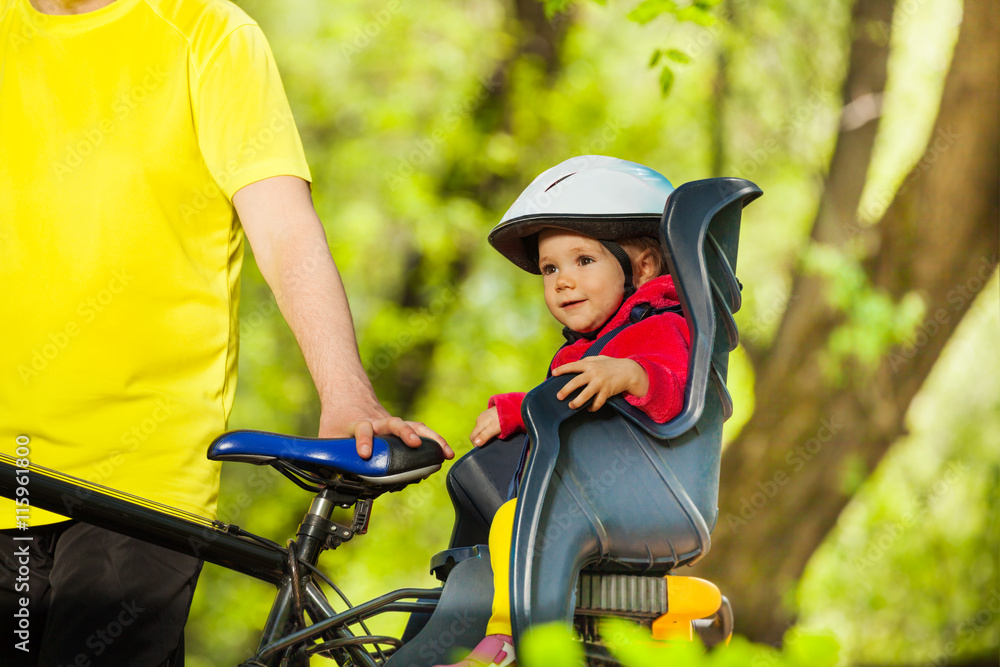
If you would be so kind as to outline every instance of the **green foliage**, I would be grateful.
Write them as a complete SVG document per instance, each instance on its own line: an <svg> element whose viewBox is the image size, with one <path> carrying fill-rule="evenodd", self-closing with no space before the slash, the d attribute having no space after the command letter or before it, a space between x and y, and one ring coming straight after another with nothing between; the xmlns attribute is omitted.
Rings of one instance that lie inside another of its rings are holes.
<svg viewBox="0 0 1000 667"><path fill-rule="evenodd" d="M718 4L718 0L698 1L682 6L671 0L645 0L628 14L628 18L642 25L647 24L662 15L672 16L678 23L689 22L704 27L715 26L719 20L711 11L714 6ZM649 68L655 68L661 61L661 55L676 63L687 64L691 62L691 56L676 48L654 50L650 59ZM660 68L659 83L661 92L664 97L668 96L673 86L675 74L670 65L664 64Z"/></svg>
<svg viewBox="0 0 1000 667"><path fill-rule="evenodd" d="M646 24L663 15L671 15L679 21L689 21L705 27L714 25L719 19L710 11L719 3L719 0L697 1L682 5L672 0L643 0L628 16L628 18L641 24Z"/></svg>
<svg viewBox="0 0 1000 667"><path fill-rule="evenodd" d="M267 33L295 114L314 176L313 197L347 288L364 363L383 401L441 432L461 454L470 449L466 435L491 394L536 386L561 338L543 303L536 278L515 269L488 247L484 236L524 186L539 172L574 154L616 155L656 167L676 184L716 175L742 176L759 183L767 195L746 210L737 271L746 289L737 322L746 345L766 350L790 298L790 275L806 245L837 128L850 1L730 3L741 11L731 15L712 3L674 3L679 12L642 25L625 17L633 5L546 2L564 38L553 73L533 56L523 54L507 4L492 1L408 3L244 0L240 3ZM1000 645L999 617L979 625L976 613L988 607L996 579L998 497L995 435L1000 429L1000 362L993 339L1000 320L995 307L964 322L908 417L908 434L873 474L860 462L835 471L845 490L861 489L808 569L795 599L808 632L835 629L844 656L853 662L922 664L946 654L951 641L961 656ZM954 0L909 3L893 33L892 73L863 211L870 225L920 154L934 114L960 7ZM444 484L445 471L375 503L370 532L322 558L321 565L355 602L404 586L434 586L426 567L432 554L447 545L453 515ZM301 355L250 255L243 271L239 384L230 426L314 435L320 413ZM187 630L188 664L199 667L233 664L253 652L274 588L218 568L205 568ZM831 346L830 360L874 359L911 333L921 305L914 296L895 301L871 291L853 258L822 255L817 266L831 278L848 329ZM219 516L281 543L293 533L309 495L268 469L229 463L224 468ZM732 357L728 382L738 412L725 426L729 440L753 411L754 368L741 348ZM794 658L736 639L729 649L697 658L732 667ZM374 618L371 630L399 634L406 618ZM660 65L672 68L669 103L662 98ZM716 16L715 24L684 19L683 10ZM721 61L728 82L724 100L715 89ZM758 585L772 585L763 571Z"/></svg>
<svg viewBox="0 0 1000 667"><path fill-rule="evenodd" d="M672 0L643 0L628 16L628 18L641 24L645 24L649 22L663 14L669 14L676 15L679 10L677 3Z"/></svg>
<svg viewBox="0 0 1000 667"><path fill-rule="evenodd" d="M669 66L665 66L661 69L660 80L660 84L661 90L664 96L668 95L673 85L675 77L673 70Z"/></svg>
<svg viewBox="0 0 1000 667"><path fill-rule="evenodd" d="M894 446L841 515L836 528L810 561L797 595L804 628L835 628L849 661L873 664L943 664L965 655L995 654L1000 642L1000 563L1000 531L997 527L1000 468L995 459L996 435L1000 430L1000 352L994 342L1000 327L1000 278L996 273L953 336L907 416L907 434Z"/></svg>
<svg viewBox="0 0 1000 667"><path fill-rule="evenodd" d="M668 49L665 53L666 56L672 60L679 63L686 64L690 63L691 59L688 55L676 49Z"/></svg>
<svg viewBox="0 0 1000 667"><path fill-rule="evenodd" d="M558 13L566 11L574 4L575 0L541 0L545 10L546 16L551 19L553 17ZM605 4L607 0L594 0L600 4Z"/></svg>
<svg viewBox="0 0 1000 667"><path fill-rule="evenodd" d="M551 623L534 627L528 631L522 640L518 658L519 664L528 667L578 667L584 664L584 651L581 643L574 640L571 631L560 623Z"/></svg>
<svg viewBox="0 0 1000 667"><path fill-rule="evenodd" d="M767 665L771 667L832 667L838 663L838 642L828 634L814 634L802 632L794 627L786 636L782 652L765 645L756 645L739 636L734 637L730 643L707 652L699 642L659 642L651 639L649 630L619 619L605 619L601 625L601 634L613 656L625 667L661 667L665 665L683 665L687 667L742 667L748 665ZM532 629L523 640L519 663L528 667L580 667L584 664L581 645L574 639L570 630L561 624L551 624Z"/></svg>
<svg viewBox="0 0 1000 667"><path fill-rule="evenodd" d="M802 257L806 273L822 276L826 282L826 295L830 305L843 314L844 320L830 336L823 366L827 377L837 383L845 380L842 370L848 359L856 360L863 370L869 372L886 356L889 350L909 340L926 311L922 298L915 293L908 293L896 304L887 293L874 289L859 263L844 252L830 246L815 244L808 247Z"/></svg>
<svg viewBox="0 0 1000 667"><path fill-rule="evenodd" d="M686 665L704 664L704 650L700 642L657 642L651 638L649 631L623 620L617 619L607 619L602 622L600 631L614 657L629 667L648 667L671 664Z"/></svg>

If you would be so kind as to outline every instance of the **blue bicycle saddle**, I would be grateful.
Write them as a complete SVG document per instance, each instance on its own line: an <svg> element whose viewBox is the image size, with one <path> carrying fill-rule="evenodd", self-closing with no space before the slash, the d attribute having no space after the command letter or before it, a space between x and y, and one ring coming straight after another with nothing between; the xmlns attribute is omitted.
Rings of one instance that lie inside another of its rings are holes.
<svg viewBox="0 0 1000 667"><path fill-rule="evenodd" d="M327 477L335 473L379 486L406 483L422 479L440 469L445 456L437 442L423 438L420 447L410 448L395 436L374 436L372 454L367 460L357 455L355 438L339 438L329 439L294 436L251 430L235 430L221 435L212 442L207 455L210 460L250 462L255 464L288 463L315 474Z"/></svg>

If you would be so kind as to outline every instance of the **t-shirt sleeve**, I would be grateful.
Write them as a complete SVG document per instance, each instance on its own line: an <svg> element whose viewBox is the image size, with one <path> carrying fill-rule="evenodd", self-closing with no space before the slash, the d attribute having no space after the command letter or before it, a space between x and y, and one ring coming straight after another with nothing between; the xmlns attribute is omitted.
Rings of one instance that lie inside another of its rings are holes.
<svg viewBox="0 0 1000 667"><path fill-rule="evenodd" d="M257 25L249 24L236 28L221 41L207 61L197 81L194 97L194 114L200 148L211 174L229 199L241 188L251 183L274 176L291 175L312 181L300 139L275 62L263 33Z"/></svg>

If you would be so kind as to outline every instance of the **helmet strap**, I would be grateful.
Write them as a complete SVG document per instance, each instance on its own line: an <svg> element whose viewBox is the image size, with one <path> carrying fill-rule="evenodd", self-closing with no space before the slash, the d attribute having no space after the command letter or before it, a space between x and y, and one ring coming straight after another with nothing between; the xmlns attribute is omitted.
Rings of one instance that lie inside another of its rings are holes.
<svg viewBox="0 0 1000 667"><path fill-rule="evenodd" d="M629 257L620 244L614 241L606 240L598 240L617 260L621 267L624 275L624 291L623 302L635 293L636 289L633 279L632 264Z"/></svg>

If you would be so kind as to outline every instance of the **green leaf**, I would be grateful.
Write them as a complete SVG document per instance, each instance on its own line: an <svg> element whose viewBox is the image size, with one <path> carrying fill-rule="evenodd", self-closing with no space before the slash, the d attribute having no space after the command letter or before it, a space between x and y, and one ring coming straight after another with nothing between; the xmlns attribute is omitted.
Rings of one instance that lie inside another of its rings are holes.
<svg viewBox="0 0 1000 667"><path fill-rule="evenodd" d="M659 61L663 51L658 49L653 52L649 65L650 69L651 68L655 67Z"/></svg>
<svg viewBox="0 0 1000 667"><path fill-rule="evenodd" d="M575 0L543 0L543 3L546 17L550 19L557 14L567 9Z"/></svg>
<svg viewBox="0 0 1000 667"><path fill-rule="evenodd" d="M685 53L679 50L675 49L670 49L665 52L666 56L672 60L679 63L686 64L691 63L691 58Z"/></svg>
<svg viewBox="0 0 1000 667"><path fill-rule="evenodd" d="M704 648L699 641L657 641L652 639L649 629L640 627L632 623L618 619L609 618L602 621L600 628L601 635L613 655L624 665L631 667L658 667L662 665L683 665L687 667L699 667L707 664L707 659L703 656Z"/></svg>
<svg viewBox="0 0 1000 667"><path fill-rule="evenodd" d="M628 14L628 18L640 24L646 24L664 13L677 14L679 9L673 0L645 0Z"/></svg>
<svg viewBox="0 0 1000 667"><path fill-rule="evenodd" d="M584 663L584 655L582 643L574 640L571 630L563 624L557 622L533 627L525 635L519 648L518 662L526 667L582 667Z"/></svg>
<svg viewBox="0 0 1000 667"><path fill-rule="evenodd" d="M660 85L663 96L667 96L671 90L675 77L673 71L667 66L664 67L660 75Z"/></svg>
<svg viewBox="0 0 1000 667"><path fill-rule="evenodd" d="M790 632L785 638L785 652L788 657L790 665L816 667L832 667L838 663L839 648L837 640L830 636L804 634L797 632Z"/></svg>
<svg viewBox="0 0 1000 667"><path fill-rule="evenodd" d="M692 5L684 8L676 12L676 17L678 21L688 21L704 27L708 27L718 23L718 19L715 15L696 5Z"/></svg>

